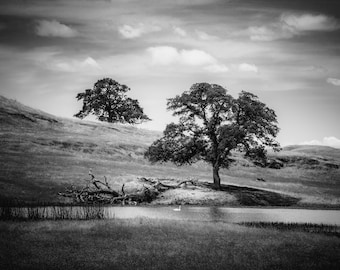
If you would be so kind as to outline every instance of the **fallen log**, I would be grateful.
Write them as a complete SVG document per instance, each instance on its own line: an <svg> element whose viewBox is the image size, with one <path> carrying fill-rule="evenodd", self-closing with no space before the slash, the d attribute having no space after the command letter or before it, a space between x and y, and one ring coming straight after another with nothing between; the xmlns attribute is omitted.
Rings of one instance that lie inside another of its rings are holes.
<svg viewBox="0 0 340 270"><path fill-rule="evenodd" d="M164 190L180 188L181 187L184 185L186 185L189 183L192 185L196 186L200 186L202 184L199 184L197 180L191 180L193 179L185 180L184 180L179 183L175 185L168 185L161 182L160 180L170 180L172 181L176 179L168 179L164 178L160 179L156 179L141 177L143 178L138 178L139 180L150 183L150 184L159 189L164 189Z"/></svg>
<svg viewBox="0 0 340 270"><path fill-rule="evenodd" d="M104 177L104 181L97 180L91 169L89 172L91 179L86 181L87 183L85 187L79 188L73 186L66 188L65 192L59 192L58 195L65 197L73 198L74 202L79 203L87 203L118 204L134 204L146 202L150 202L156 198L161 193L170 189L180 188L189 184L196 186L200 185L197 180L193 180L191 179L182 181L174 185L165 184L160 180L169 180L173 181L175 179L155 179L142 177L137 179L144 183L142 190L138 190L132 193L126 193L124 183L119 191L115 191L110 185L105 176Z"/></svg>

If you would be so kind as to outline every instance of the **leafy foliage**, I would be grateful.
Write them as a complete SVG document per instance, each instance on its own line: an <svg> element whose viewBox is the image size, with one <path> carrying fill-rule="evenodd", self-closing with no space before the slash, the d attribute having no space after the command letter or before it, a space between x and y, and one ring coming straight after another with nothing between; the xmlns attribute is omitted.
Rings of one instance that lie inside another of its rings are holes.
<svg viewBox="0 0 340 270"><path fill-rule="evenodd" d="M144 113L142 108L139 105L138 100L127 97L126 94L130 89L128 86L119 84L116 80L105 78L97 81L94 85L93 89L86 89L83 93L78 93L76 97L78 101L83 99L83 107L75 116L82 119L90 114L96 115L100 121L113 122L117 122L135 124L150 120Z"/></svg>
<svg viewBox="0 0 340 270"><path fill-rule="evenodd" d="M237 149L244 152L246 157L256 160L260 162L266 159L266 147L271 147L275 150L279 150L279 144L274 140L279 130L277 123L275 112L260 101L256 95L248 92L242 91L236 99L227 93L227 90L217 84L197 83L192 86L189 91L168 100L167 106L168 110L172 110L174 116L179 116L179 124L172 123L167 126L162 137L156 141L150 146L145 155L150 161L155 162L159 161L163 162L170 161L178 165L189 164L201 160L211 163L213 167L214 177L215 184L219 187L220 183L218 172L220 167L224 167L228 168L232 160L230 157L231 150Z"/></svg>

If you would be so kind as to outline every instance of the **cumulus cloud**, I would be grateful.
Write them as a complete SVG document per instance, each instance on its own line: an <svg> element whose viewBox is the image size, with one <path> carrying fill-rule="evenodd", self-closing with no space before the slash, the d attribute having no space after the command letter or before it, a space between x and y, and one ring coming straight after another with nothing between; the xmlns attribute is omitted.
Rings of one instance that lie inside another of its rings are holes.
<svg viewBox="0 0 340 270"><path fill-rule="evenodd" d="M186 37L187 36L187 32L183 29L179 27L173 27L173 32L177 35L182 37Z"/></svg>
<svg viewBox="0 0 340 270"><path fill-rule="evenodd" d="M38 64L44 68L52 71L63 72L71 73L81 71L85 71L87 70L92 72L95 70L100 70L101 68L97 61L90 56L83 59L77 59L63 58L65 57L60 58L57 54L48 52L43 53L35 53L35 60Z"/></svg>
<svg viewBox="0 0 340 270"><path fill-rule="evenodd" d="M248 32L251 40L258 41L271 41L281 39L285 39L292 38L296 33L294 30L289 27L286 26L279 23L275 23L270 25L257 27L256 26L248 28Z"/></svg>
<svg viewBox="0 0 340 270"><path fill-rule="evenodd" d="M183 50L179 51L180 59L184 64L188 65L197 66L202 65L211 64L216 62L216 59L209 54L201 50L198 50L195 49L191 50Z"/></svg>
<svg viewBox="0 0 340 270"><path fill-rule="evenodd" d="M328 78L327 81L327 83L337 86L340 86L340 79L334 78Z"/></svg>
<svg viewBox="0 0 340 270"><path fill-rule="evenodd" d="M146 50L151 54L152 62L153 64L158 65L169 65L173 63L178 62L180 58L180 55L177 49L173 47L167 46L159 46L157 47L150 47Z"/></svg>
<svg viewBox="0 0 340 270"><path fill-rule="evenodd" d="M328 16L321 14L317 15L309 14L290 14L286 13L281 15L280 19L276 22L267 25L259 26L252 26L248 28L248 34L251 40L258 41L271 41L281 39L288 39L293 37L299 35L313 31L333 31L339 28L340 26L339 22L333 17Z"/></svg>
<svg viewBox="0 0 340 270"><path fill-rule="evenodd" d="M38 36L51 37L56 37L69 38L74 37L78 35L78 32L70 27L55 20L50 21L46 20L39 20L36 26L35 31Z"/></svg>
<svg viewBox="0 0 340 270"><path fill-rule="evenodd" d="M205 70L206 70L212 73L224 73L229 71L229 68L223 64L212 64L207 66L206 65Z"/></svg>
<svg viewBox="0 0 340 270"><path fill-rule="evenodd" d="M199 39L207 41L217 40L219 38L216 36L210 35L205 32L197 30L195 30L195 32Z"/></svg>
<svg viewBox="0 0 340 270"><path fill-rule="evenodd" d="M255 65L253 64L243 63L238 66L238 70L242 72L253 72L257 73L258 71L258 67Z"/></svg>
<svg viewBox="0 0 340 270"><path fill-rule="evenodd" d="M299 15L291 14L284 14L280 17L282 22L298 31L331 31L335 30L340 27L336 19L322 14L315 15L311 14L303 14Z"/></svg>
<svg viewBox="0 0 340 270"><path fill-rule="evenodd" d="M151 56L153 65L164 65L179 64L189 66L199 66L210 72L216 73L221 72L225 72L229 69L224 65L220 63L211 55L204 51L195 49L189 50L184 49L180 50L174 47L168 46L159 46L155 47L150 47L146 50Z"/></svg>
<svg viewBox="0 0 340 270"><path fill-rule="evenodd" d="M161 29L161 27L154 25L148 25L141 23L137 25L128 25L126 24L118 27L118 30L122 37L128 39L132 39L140 37L145 34L160 31Z"/></svg>
<svg viewBox="0 0 340 270"><path fill-rule="evenodd" d="M300 143L302 145L317 145L328 146L336 148L340 148L340 140L337 138L333 136L329 136L331 137L324 137L321 141L319 140L313 140Z"/></svg>
<svg viewBox="0 0 340 270"><path fill-rule="evenodd" d="M151 47L146 50L151 54L153 64L164 65L169 65L175 63L179 63L187 65L196 66L211 64L213 64L218 61L213 57L207 53L203 51L194 49L192 50L184 50L186 49L179 50L176 48L169 46L160 46L156 47Z"/></svg>

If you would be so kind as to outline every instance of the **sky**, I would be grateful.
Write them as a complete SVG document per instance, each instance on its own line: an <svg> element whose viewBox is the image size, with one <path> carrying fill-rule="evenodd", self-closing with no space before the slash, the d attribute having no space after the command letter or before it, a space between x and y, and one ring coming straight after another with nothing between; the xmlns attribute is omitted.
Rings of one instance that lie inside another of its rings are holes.
<svg viewBox="0 0 340 270"><path fill-rule="evenodd" d="M281 145L298 144L316 144L340 147L340 1L336 0L256 0L90 0L0 0L0 94L57 116L72 117L81 109L82 103L76 100L76 94L93 87L96 81L108 77L130 87L129 96L138 100L144 112L153 120L138 126L154 130L163 130L167 124L176 120L166 108L166 100L190 89L192 84L202 82L214 83L225 87L234 98L243 90L254 93L269 107L275 110L281 130L277 138Z"/></svg>

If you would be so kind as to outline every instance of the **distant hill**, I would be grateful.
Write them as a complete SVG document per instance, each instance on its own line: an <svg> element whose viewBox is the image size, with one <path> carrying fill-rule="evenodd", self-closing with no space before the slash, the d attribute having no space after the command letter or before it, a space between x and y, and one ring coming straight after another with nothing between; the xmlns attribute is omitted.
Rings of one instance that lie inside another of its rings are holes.
<svg viewBox="0 0 340 270"><path fill-rule="evenodd" d="M313 145L293 145L289 146L283 147L283 151L287 152L298 153L296 154L301 153L311 155L321 156L325 158L336 159L340 160L340 149L335 148L327 146Z"/></svg>
<svg viewBox="0 0 340 270"><path fill-rule="evenodd" d="M284 147L279 153L274 153L270 156L282 162L287 166L295 166L300 168L320 170L325 169L339 169L340 165L340 149L338 149L326 146L314 145L293 145Z"/></svg>

